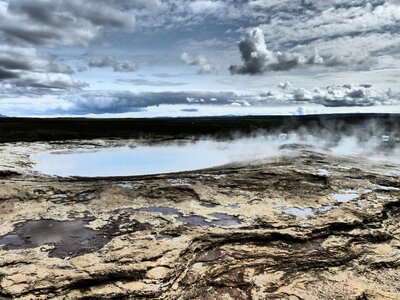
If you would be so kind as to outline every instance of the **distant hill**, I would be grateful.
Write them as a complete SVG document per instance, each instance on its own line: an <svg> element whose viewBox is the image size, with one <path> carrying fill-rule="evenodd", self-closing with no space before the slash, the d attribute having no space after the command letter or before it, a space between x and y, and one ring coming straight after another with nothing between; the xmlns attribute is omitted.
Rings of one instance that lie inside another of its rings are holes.
<svg viewBox="0 0 400 300"><path fill-rule="evenodd" d="M0 118L6 118L8 116L0 114Z"/></svg>

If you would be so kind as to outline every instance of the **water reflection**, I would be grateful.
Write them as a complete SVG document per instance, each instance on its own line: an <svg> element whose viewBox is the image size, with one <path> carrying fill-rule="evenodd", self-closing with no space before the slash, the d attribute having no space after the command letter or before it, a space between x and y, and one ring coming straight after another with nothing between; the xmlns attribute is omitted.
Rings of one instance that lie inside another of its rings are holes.
<svg viewBox="0 0 400 300"><path fill-rule="evenodd" d="M143 175L176 172L208 168L225 164L231 162L230 156L226 153L225 149L216 143L207 143L188 144L183 146L174 145L152 146L141 146L133 148L128 147L111 149L103 149L96 151L73 153L43 153L38 155L33 159L37 162L33 170L45 174L61 176L85 176L89 177L102 176L118 176Z"/></svg>
<svg viewBox="0 0 400 300"><path fill-rule="evenodd" d="M276 157L288 152L297 151L304 149L321 151L340 156L354 155L380 161L385 160L392 163L400 163L400 147L383 147L376 139L366 142L353 137L344 137L340 139L325 138L318 138L311 135L277 134L275 135L259 135L252 138L240 138L229 141L203 140L191 143L180 143L162 144L147 146L135 146L129 145L125 147L103 148L96 151L62 152L45 152L32 158L37 163L32 170L51 175L66 176L84 176L88 177L111 176L147 175L196 170L219 166L231 163L251 161ZM322 168L317 171L319 176L330 176L330 169ZM214 175L216 179L222 179L225 175ZM181 185L186 183L178 181L172 184Z"/></svg>

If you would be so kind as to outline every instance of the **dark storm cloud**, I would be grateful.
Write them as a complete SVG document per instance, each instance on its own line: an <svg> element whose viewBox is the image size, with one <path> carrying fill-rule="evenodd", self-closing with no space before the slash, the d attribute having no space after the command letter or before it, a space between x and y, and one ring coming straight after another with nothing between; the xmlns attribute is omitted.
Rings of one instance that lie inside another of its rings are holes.
<svg viewBox="0 0 400 300"><path fill-rule="evenodd" d="M61 44L65 45L86 44L97 36L99 28L105 26L118 28L131 27L133 26L135 19L134 15L124 12L121 5L117 3L119 1L93 1L63 0L9 0L6 13L0 14L0 29L9 39L37 45L56 45Z"/></svg>
<svg viewBox="0 0 400 300"><path fill-rule="evenodd" d="M3 80L9 79L13 79L18 78L18 75L13 72L12 72L0 67L0 81Z"/></svg>
<svg viewBox="0 0 400 300"><path fill-rule="evenodd" d="M32 48L26 48L7 46L0 46L0 84L8 84L17 87L27 87L55 89L81 88L84 84L80 83L74 82L70 76L73 72L71 68L67 65L62 63L55 63L52 57L41 54Z"/></svg>
<svg viewBox="0 0 400 300"><path fill-rule="evenodd" d="M67 100L73 103L73 107L69 110L75 113L120 113L134 111L151 106L157 106L163 104L202 104L223 105L227 105L239 100L243 100L247 96L240 96L230 92L218 92L214 93L204 92L166 92L154 93L150 92L146 93L134 93L127 91L115 92L117 91L98 91L96 92L81 93L80 95L67 97Z"/></svg>
<svg viewBox="0 0 400 300"><path fill-rule="evenodd" d="M104 56L100 57L93 57L89 58L88 62L88 66L90 67L101 68L111 68L116 72L131 72L137 70L138 68L135 62L131 60L122 61L118 61L117 59L112 56Z"/></svg>

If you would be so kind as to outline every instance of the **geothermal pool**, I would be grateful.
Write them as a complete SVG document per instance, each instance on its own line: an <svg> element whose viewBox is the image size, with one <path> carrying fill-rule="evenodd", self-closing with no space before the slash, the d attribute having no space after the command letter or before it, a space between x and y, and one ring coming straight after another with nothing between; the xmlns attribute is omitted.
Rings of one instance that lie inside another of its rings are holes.
<svg viewBox="0 0 400 300"><path fill-rule="evenodd" d="M127 145L123 147L115 147L91 149L61 149L49 152L44 152L32 157L34 164L32 170L43 174L67 177L73 176L90 177L124 176L149 175L197 170L220 166L232 163L239 163L273 158L285 154L291 153L303 145L319 151L327 151L335 155L349 155L364 156L370 158L383 158L392 161L399 155L385 156L376 151L376 144L366 145L359 145L356 140L346 138L334 144L330 141L316 139L312 137L300 138L296 136L280 135L276 136L260 136L253 138L241 138L228 141L204 140L193 142L144 145Z"/></svg>
<svg viewBox="0 0 400 300"><path fill-rule="evenodd" d="M91 177L143 175L159 174L203 169L257 158L265 158L272 155L278 150L270 148L268 152L268 145L259 143L256 145L252 144L251 149L241 142L231 142L201 141L195 143L155 145L147 146L108 148L104 148L96 150L81 150L73 152L58 151L40 153L32 158L35 163L33 171L49 175L64 176L76 176Z"/></svg>

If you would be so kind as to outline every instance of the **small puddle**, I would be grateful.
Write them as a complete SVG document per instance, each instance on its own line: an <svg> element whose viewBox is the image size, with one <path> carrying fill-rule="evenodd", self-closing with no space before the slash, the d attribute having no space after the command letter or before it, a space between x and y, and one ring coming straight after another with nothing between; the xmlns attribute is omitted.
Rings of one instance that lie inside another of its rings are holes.
<svg viewBox="0 0 400 300"><path fill-rule="evenodd" d="M141 212L158 213L163 215L172 216L176 216L175 219L180 222L181 222L190 227L206 227L211 226L224 227L228 227L240 225L241 223L237 217L233 216L223 213L212 213L207 215L213 219L209 220L205 217L197 215L193 215L185 216L178 210L174 208L166 207L144 207L137 210Z"/></svg>
<svg viewBox="0 0 400 300"><path fill-rule="evenodd" d="M329 205L326 205L319 208L309 208L289 207L277 207L277 209L278 209L284 213L297 217L310 217L320 213L325 213L333 209L333 206Z"/></svg>
<svg viewBox="0 0 400 300"><path fill-rule="evenodd" d="M241 223L237 217L233 216L223 213L213 213L208 215L210 216L216 219L216 220L211 221L211 224L215 226L227 227L236 226L240 225Z"/></svg>
<svg viewBox="0 0 400 300"><path fill-rule="evenodd" d="M140 185L132 183L123 183L119 184L116 184L116 186L124 189L135 189L139 187Z"/></svg>
<svg viewBox="0 0 400 300"><path fill-rule="evenodd" d="M310 208L302 208L292 207L290 208L285 208L281 209L281 211L287 214L292 215L298 217L306 217L315 215L315 213L314 209Z"/></svg>
<svg viewBox="0 0 400 300"><path fill-rule="evenodd" d="M190 227L207 227L211 225L211 223L206 220L206 218L199 216L194 215L190 216L181 216L176 218L177 221L181 222Z"/></svg>
<svg viewBox="0 0 400 300"><path fill-rule="evenodd" d="M170 185L175 186L190 186L190 184L188 180L186 179L169 179L167 180Z"/></svg>
<svg viewBox="0 0 400 300"><path fill-rule="evenodd" d="M317 173L317 175L322 176L328 176L330 175L330 171L326 169L319 169Z"/></svg>
<svg viewBox="0 0 400 300"><path fill-rule="evenodd" d="M347 192L349 193L338 194L334 194L332 197L335 201L343 203L347 203L348 202L359 198L361 196L357 193L355 193L351 191Z"/></svg>
<svg viewBox="0 0 400 300"><path fill-rule="evenodd" d="M200 216L196 215L186 216L181 216L176 218L177 221L181 222L190 227L208 227L212 226L221 227L228 227L237 226L241 224L240 220L237 217L225 214L226 213L213 213L208 215L208 216L212 217L213 220L208 220L207 218Z"/></svg>
<svg viewBox="0 0 400 300"><path fill-rule="evenodd" d="M163 215L181 215L181 213L176 209L168 207L144 207L137 210L143 212L155 213L159 213Z"/></svg>
<svg viewBox="0 0 400 300"><path fill-rule="evenodd" d="M240 207L240 205L238 204L231 204L227 206L228 208L235 209L239 209Z"/></svg>

